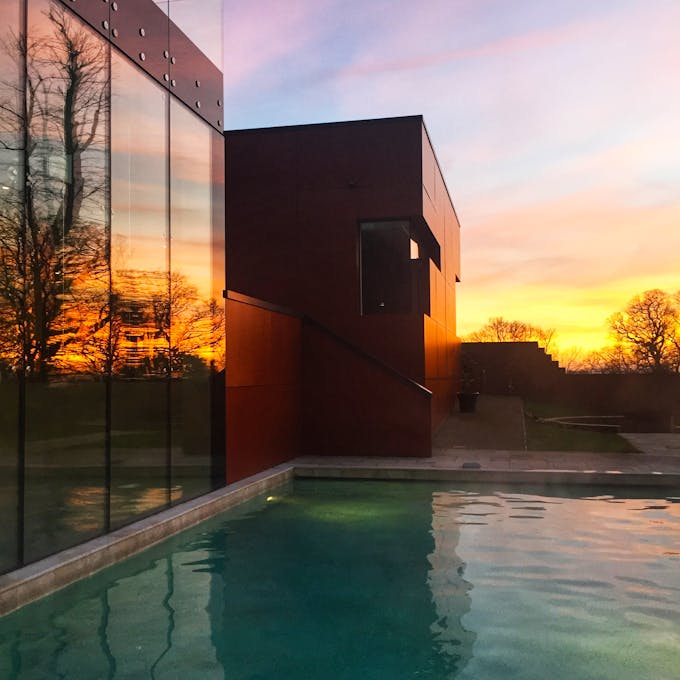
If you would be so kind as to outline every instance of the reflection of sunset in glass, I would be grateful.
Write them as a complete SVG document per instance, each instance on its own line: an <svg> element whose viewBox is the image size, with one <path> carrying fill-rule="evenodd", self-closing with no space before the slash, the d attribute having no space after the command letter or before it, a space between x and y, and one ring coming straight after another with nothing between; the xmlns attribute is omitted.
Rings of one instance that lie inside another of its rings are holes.
<svg viewBox="0 0 680 680"><path fill-rule="evenodd" d="M0 571L30 562L223 483L212 461L225 453L212 422L212 401L219 398L217 374L224 364L223 256L213 269L214 233L223 232L223 208L214 210L214 190L222 197L223 151L206 121L183 109L171 120L172 82L164 89L135 65L137 50L117 50L90 25L107 28L106 16L118 8L100 3L70 5L54 0L0 0L0 280L0 464L6 471L3 490L11 547L1 540ZM143 17L154 38L181 47L206 83L217 77L214 67L197 58L198 49L179 38L161 11ZM184 257L171 258L171 243ZM212 157L221 151L217 172ZM219 304L211 298L220 290Z"/></svg>
<svg viewBox="0 0 680 680"><path fill-rule="evenodd" d="M171 152L171 216L172 224L171 269L180 274L203 296L209 297L211 290L212 257L211 246L211 135L182 105L173 103L171 110L171 137L173 141ZM172 135L172 129L177 133Z"/></svg>

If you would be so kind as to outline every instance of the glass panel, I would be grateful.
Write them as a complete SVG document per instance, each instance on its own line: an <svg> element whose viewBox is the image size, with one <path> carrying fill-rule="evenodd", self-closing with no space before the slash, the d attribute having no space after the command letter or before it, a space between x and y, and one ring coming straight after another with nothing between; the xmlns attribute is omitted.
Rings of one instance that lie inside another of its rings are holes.
<svg viewBox="0 0 680 680"><path fill-rule="evenodd" d="M168 503L168 363L169 315L167 238L168 226L167 183L167 94L142 72L114 53L112 57L112 125L111 129L112 229L111 257L113 314L112 319L111 450L112 459L111 524L117 526L159 509Z"/></svg>
<svg viewBox="0 0 680 680"><path fill-rule="evenodd" d="M108 230L107 225L108 173L107 126L109 111L108 46L59 4L35 0L28 4L27 75L28 144L27 158L30 192L26 192L26 230L27 292L24 355L26 370L26 561L30 561L100 533L105 525L105 453L106 391L105 380L108 340Z"/></svg>
<svg viewBox="0 0 680 680"><path fill-rule="evenodd" d="M19 499L17 481L19 393L17 375L21 354L21 329L25 315L23 311L23 275L22 228L23 218L21 188L22 168L22 116L22 84L21 80L22 56L19 43L20 25L20 3L16 0L0 0L0 16L4 17L0 29L0 515L2 522L0 533L0 572L7 571L17 564L18 556L17 531Z"/></svg>
<svg viewBox="0 0 680 680"><path fill-rule="evenodd" d="M212 213L213 171L211 159L212 151L212 130L182 105L173 100L171 107L171 326L172 388L171 394L173 483L178 499L197 495L211 489L211 417L212 385L221 360L219 353L222 346L224 318L222 300L214 295L212 270Z"/></svg>
<svg viewBox="0 0 680 680"><path fill-rule="evenodd" d="M361 224L361 266L362 314L383 313L408 313L413 309L412 300L413 294L410 262L411 256L411 241L408 221L396 221L365 222Z"/></svg>
<svg viewBox="0 0 680 680"><path fill-rule="evenodd" d="M223 0L183 0L179 2L168 2L168 0L155 0L157 4L200 50L222 71L223 65Z"/></svg>
<svg viewBox="0 0 680 680"><path fill-rule="evenodd" d="M226 406L225 402L226 392L225 368L226 364L226 323L223 294L226 288L225 272L226 268L225 233L225 147L223 135L211 130L212 149L212 299L214 306L213 334L214 334L211 377L212 383L212 407L211 411L212 427L211 453L213 486L217 488L226 484Z"/></svg>

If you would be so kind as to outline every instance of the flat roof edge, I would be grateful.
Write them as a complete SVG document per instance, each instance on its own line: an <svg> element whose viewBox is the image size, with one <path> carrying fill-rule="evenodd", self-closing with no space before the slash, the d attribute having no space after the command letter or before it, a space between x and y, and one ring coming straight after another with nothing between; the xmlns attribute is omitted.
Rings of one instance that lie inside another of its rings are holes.
<svg viewBox="0 0 680 680"><path fill-rule="evenodd" d="M358 125L364 124L379 123L403 122L410 120L423 122L423 114L415 114L401 116L358 119L294 124L248 128L244 128L229 130L224 130L225 137L231 135L247 134L257 132L270 132L289 130L330 127Z"/></svg>

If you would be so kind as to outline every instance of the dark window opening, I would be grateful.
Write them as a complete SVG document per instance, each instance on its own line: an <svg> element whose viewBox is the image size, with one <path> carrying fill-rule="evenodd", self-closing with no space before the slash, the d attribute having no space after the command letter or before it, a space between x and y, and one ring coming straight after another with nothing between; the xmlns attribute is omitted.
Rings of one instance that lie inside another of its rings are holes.
<svg viewBox="0 0 680 680"><path fill-rule="evenodd" d="M360 224L362 314L386 313L399 314L409 313L413 310L412 273L411 262L414 252L413 243L417 246L411 237L409 220L392 220L388 221L364 222Z"/></svg>

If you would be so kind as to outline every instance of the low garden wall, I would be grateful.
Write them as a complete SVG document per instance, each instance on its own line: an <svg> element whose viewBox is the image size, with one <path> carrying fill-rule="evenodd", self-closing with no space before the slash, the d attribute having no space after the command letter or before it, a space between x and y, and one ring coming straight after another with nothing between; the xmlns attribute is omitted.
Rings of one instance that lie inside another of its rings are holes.
<svg viewBox="0 0 680 680"><path fill-rule="evenodd" d="M623 416L621 430L626 431L649 432L680 432L680 374L587 374L567 373L534 342L513 343L463 343L461 350L462 363L474 377L480 391L489 394L513 394L527 399L564 405L570 412L563 415L581 415L598 414Z"/></svg>

